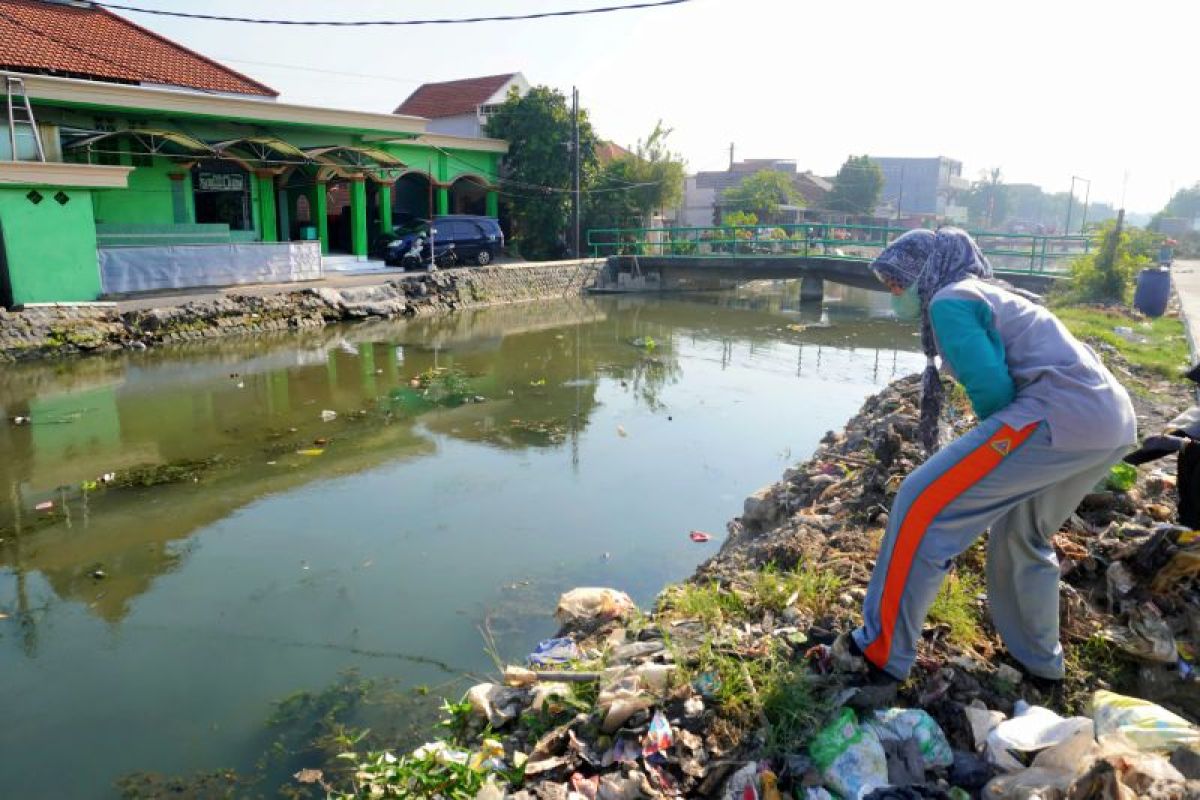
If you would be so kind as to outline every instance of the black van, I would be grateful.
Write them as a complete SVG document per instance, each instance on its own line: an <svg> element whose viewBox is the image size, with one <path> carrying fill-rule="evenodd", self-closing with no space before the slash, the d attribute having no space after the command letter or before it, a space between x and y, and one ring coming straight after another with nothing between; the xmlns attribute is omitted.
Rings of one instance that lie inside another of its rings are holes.
<svg viewBox="0 0 1200 800"><path fill-rule="evenodd" d="M497 220L492 217L472 215L446 215L435 217L433 221L433 234L436 246L440 255L448 245L453 244L455 253L460 263L472 263L481 266L489 265L503 250L504 237ZM389 265L400 265L405 254L412 248L414 240L419 236L424 236L423 258L428 258L429 221L422 221L397 228L396 237L385 246L385 262Z"/></svg>

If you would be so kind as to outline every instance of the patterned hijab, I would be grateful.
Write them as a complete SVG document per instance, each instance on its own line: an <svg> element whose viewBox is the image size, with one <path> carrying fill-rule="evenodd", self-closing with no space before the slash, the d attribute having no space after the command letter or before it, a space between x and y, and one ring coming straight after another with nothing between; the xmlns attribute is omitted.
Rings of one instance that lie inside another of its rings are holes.
<svg viewBox="0 0 1200 800"><path fill-rule="evenodd" d="M877 276L906 290L916 283L921 310L921 342L927 361L922 383L921 417L919 433L926 450L931 453L937 449L939 420L944 396L944 391L935 360L937 349L929 314L929 304L935 294L944 287L970 276L986 279L992 279L992 269L976 243L965 231L954 227L944 227L935 232L922 229L906 232L885 249L873 263L872 268Z"/></svg>

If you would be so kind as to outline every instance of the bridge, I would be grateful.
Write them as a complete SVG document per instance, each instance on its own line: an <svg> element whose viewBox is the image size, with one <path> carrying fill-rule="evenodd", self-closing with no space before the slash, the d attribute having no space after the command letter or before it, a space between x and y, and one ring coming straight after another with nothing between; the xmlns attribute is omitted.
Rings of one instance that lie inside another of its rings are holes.
<svg viewBox="0 0 1200 800"><path fill-rule="evenodd" d="M802 298L815 301L823 297L825 280L875 291L885 291L868 266L887 245L909 229L896 227L807 223L803 224L664 228L623 228L591 229L586 240L593 258L608 260L599 274L593 292L626 292L712 290L758 279L802 279ZM1067 274L1071 260L1090 251L1092 239L1084 235L1047 235L970 231L999 277L1021 287L1041 293Z"/></svg>

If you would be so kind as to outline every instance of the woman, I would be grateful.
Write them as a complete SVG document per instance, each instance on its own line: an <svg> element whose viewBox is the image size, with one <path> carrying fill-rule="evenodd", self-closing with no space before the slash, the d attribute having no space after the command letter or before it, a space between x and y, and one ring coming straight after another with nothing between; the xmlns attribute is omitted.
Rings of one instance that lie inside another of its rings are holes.
<svg viewBox="0 0 1200 800"><path fill-rule="evenodd" d="M864 625L834 645L835 656L850 669L863 668L902 681L911 670L924 620L951 563L988 528L987 575L990 616L1011 654L1035 677L1060 682L1065 672L1059 637L1059 568L1051 539L1080 501L1136 441L1136 419L1128 395L1091 349L1077 341L1048 310L991 281L992 269L969 234L955 228L909 231L884 250L871 267L895 297L898 313L906 306L920 315L922 345L929 362L924 375L920 432L927 449L935 450L943 390L934 355L965 388L980 425L933 455L904 480L895 499L864 604Z"/></svg>

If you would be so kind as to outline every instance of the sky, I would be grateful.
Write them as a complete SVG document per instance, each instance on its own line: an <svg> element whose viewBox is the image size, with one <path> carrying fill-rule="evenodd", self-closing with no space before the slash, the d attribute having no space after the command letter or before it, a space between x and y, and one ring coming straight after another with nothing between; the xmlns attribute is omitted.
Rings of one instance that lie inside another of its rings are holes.
<svg viewBox="0 0 1200 800"><path fill-rule="evenodd" d="M731 142L737 158L794 158L800 168L831 176L848 155L945 156L964 162L963 176L975 180L983 170L999 167L1007 183L1036 183L1048 191L1068 191L1072 176L1090 180L1090 197L1139 212L1158 211L1174 190L1200 181L1200 106L1197 102L1196 32L1200 29L1200 4L1187 0L1008 0L1004 3L938 0L823 2L795 0L692 0L681 5L603 15L532 21L396 28L309 28L182 20L121 11L131 19L272 86L286 102L390 112L422 82L522 71L529 81L568 91L575 85L599 135L628 147L647 135L660 118L673 132L669 142L693 171L727 167ZM127 5L228 15L302 19L399 19L531 12L612 4L609 0L123 0Z"/></svg>

